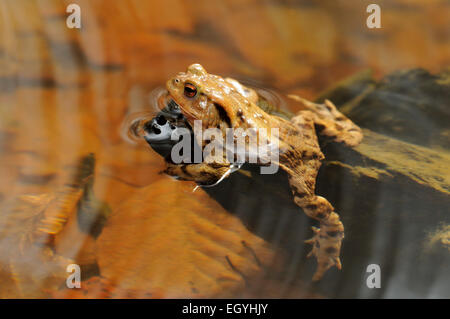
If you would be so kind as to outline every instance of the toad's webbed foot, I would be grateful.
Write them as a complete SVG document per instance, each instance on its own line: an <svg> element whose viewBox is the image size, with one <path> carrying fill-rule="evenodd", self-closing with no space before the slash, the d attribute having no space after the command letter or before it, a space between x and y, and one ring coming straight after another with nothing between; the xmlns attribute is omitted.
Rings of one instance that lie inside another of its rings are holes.
<svg viewBox="0 0 450 319"><path fill-rule="evenodd" d="M339 257L342 240L344 237L344 230L342 224L337 217L337 223L329 225L322 223L320 228L312 227L314 235L311 239L305 241L305 243L312 244L313 246L307 257L315 256L318 263L317 269L312 279L314 281L320 280L325 272L334 265L340 270L342 266ZM336 215L335 213L331 213L330 218L333 218L332 214Z"/></svg>
<svg viewBox="0 0 450 319"><path fill-rule="evenodd" d="M308 257L315 256L318 264L317 269L313 277L314 281L321 279L323 275L330 267L335 266L339 269L341 269L341 263L339 258L343 237L344 239L344 227L340 219L338 214L334 212L334 208L324 197L312 195L301 198L295 196L294 199L297 204L302 207L305 213L310 217L319 221L320 223L320 228L313 227L314 234L313 237L305 242L314 245L311 251L308 255Z"/></svg>

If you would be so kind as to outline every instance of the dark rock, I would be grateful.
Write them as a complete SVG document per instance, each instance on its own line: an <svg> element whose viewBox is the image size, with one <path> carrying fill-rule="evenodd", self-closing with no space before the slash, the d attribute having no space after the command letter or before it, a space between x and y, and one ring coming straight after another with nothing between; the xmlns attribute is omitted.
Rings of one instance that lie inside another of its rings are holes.
<svg viewBox="0 0 450 319"><path fill-rule="evenodd" d="M326 92L319 98L322 99L326 97L333 101L356 123L361 126L382 134L397 138L407 142L430 147L437 147L450 149L450 128L449 124L450 112L450 71L448 70L436 75L431 74L423 69L408 70L396 72L386 77L377 83L370 79L370 73L364 72L353 78L340 84L331 92Z"/></svg>

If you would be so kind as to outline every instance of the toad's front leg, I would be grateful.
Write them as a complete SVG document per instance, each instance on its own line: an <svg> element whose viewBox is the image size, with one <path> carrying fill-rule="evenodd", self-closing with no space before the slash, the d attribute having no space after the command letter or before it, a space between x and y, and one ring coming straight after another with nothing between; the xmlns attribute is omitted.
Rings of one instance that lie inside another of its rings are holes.
<svg viewBox="0 0 450 319"><path fill-rule="evenodd" d="M233 170L233 169L229 163L210 163L202 162L204 163L190 164L179 164L167 163L167 167L163 172L169 175L177 177L183 180L187 180L194 181L200 184L205 185L213 185L219 182L228 176Z"/></svg>

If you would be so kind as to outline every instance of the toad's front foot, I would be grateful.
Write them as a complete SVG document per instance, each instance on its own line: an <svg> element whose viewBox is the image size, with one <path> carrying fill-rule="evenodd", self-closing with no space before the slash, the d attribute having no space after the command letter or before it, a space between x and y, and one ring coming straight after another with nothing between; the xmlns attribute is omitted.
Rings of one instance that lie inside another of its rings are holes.
<svg viewBox="0 0 450 319"><path fill-rule="evenodd" d="M344 236L343 227L342 223L339 225L333 225L331 230L328 225L322 225L321 229L313 226L314 236L310 239L304 242L310 244L314 245L307 257L315 256L318 264L317 269L312 279L314 281L320 280L326 271L333 266L336 266L339 270L341 269L340 254L341 243Z"/></svg>
<svg viewBox="0 0 450 319"><path fill-rule="evenodd" d="M163 172L171 176L174 176L182 180L194 181L200 184L205 185L213 185L219 182L228 176L232 171L229 164L204 163L180 164L167 163L166 169Z"/></svg>

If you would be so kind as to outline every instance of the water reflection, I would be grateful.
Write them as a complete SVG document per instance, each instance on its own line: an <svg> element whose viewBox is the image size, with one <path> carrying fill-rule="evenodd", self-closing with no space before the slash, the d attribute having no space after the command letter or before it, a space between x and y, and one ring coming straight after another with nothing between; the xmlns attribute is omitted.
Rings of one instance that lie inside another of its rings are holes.
<svg viewBox="0 0 450 319"><path fill-rule="evenodd" d="M48 261L49 250L37 248L18 235L32 233L37 225L26 222L43 212L44 201L26 209L18 198L25 194L44 199L72 182L71 171L77 167L80 158L95 152L96 164L94 193L115 211L142 188L157 183L165 191L174 186L165 182L160 172L165 167L161 157L134 136L142 136L142 124L155 115L156 96L147 96L155 87L163 85L168 78L195 62L200 62L215 73L258 82L256 86L270 89L258 91L263 97L294 112L299 107L277 97L291 92L312 99L335 82L358 71L371 67L377 79L399 68L423 67L435 74L449 65L448 1L442 1L381 1L383 29L370 31L365 25L365 6L371 1L198 1L193 5L179 0L163 1L77 1L82 11L82 30L67 29L65 1L4 0L0 2L0 201L2 218L0 225L0 254L2 286L0 296L50 297L47 289L55 273L63 269ZM241 217L241 221L256 234L271 234L273 246L280 245L291 254L291 261L282 267L281 275L268 275L258 287L267 287L259 293L272 297L312 295L303 287L314 265L305 261L302 240L307 238L308 221L292 216L287 196L282 209L256 191L243 207L232 188L211 189L210 196L215 192L223 206ZM402 248L399 241L387 255L382 249L392 242L376 235L387 227L391 239L434 230L377 219L373 221L372 241L366 251L400 267L389 270L395 278L380 292L366 291L363 283L358 290L336 272L319 291L320 295L339 297L445 296L449 292L431 284L445 277L446 265L441 265L442 272L430 277L428 290L415 284L404 286L411 273L410 259L396 255ZM60 242L74 242L75 246L53 244L51 251L91 269L96 268L95 241L91 234L72 228L73 219ZM344 181L334 180L336 197L342 198L342 214L354 206L370 208L351 199L352 182L347 176ZM203 196L196 203L174 193L164 198L172 203L174 208L189 205L193 211L212 204ZM366 196L382 211L387 204L388 188ZM399 197L387 211L406 211L408 199ZM428 112L419 115L421 125L438 126ZM14 256L10 253L25 243L31 247L27 256ZM360 283L365 273L351 263L346 263ZM34 265L43 257L47 266L34 273L27 265ZM230 184L256 186L241 174L242 178ZM390 94L384 97L404 102L410 96ZM168 207L150 206L148 214L152 216ZM445 133L430 139L443 145L446 140ZM164 196L149 187L147 196ZM269 191L283 197L282 187ZM350 243L356 241L350 232L346 237ZM135 127L137 134L129 134L129 126ZM428 269L419 267L421 274L427 274ZM402 275L402 269L410 269L407 275ZM275 217L271 211L283 211ZM256 288L247 293L254 297ZM395 134L393 125L388 132ZM346 184L351 190L345 193Z"/></svg>

